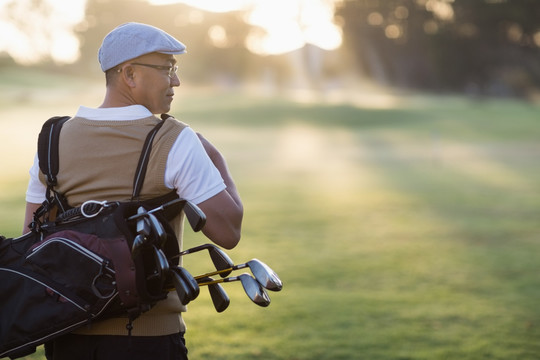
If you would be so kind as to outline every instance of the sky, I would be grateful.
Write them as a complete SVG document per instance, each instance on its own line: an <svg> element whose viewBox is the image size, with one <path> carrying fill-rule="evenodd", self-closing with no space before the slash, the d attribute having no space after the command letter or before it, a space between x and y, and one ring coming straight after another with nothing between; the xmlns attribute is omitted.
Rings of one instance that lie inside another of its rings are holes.
<svg viewBox="0 0 540 360"><path fill-rule="evenodd" d="M244 20L253 26L246 38L245 46L253 53L263 55L277 55L298 49L309 43L326 50L338 49L342 42L341 28L334 23L333 17L337 0L165 0L146 0L151 4L156 6L175 3L184 3L206 11L219 12L236 11L241 10L245 12ZM30 0L0 0L0 53L6 53L20 64L33 64L45 59L50 59L59 64L73 63L79 59L80 42L73 31L84 20L86 0L42 0L38 2ZM218 37L224 34L214 27L209 36Z"/></svg>

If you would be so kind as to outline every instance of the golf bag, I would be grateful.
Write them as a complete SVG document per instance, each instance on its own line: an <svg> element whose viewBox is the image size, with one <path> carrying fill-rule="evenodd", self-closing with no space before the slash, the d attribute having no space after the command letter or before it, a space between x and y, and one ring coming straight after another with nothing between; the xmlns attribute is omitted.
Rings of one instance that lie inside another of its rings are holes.
<svg viewBox="0 0 540 360"><path fill-rule="evenodd" d="M168 221L182 210L182 202L174 193L158 198L144 201L114 202L87 201L79 208L70 208L62 195L54 191L58 169L58 141L61 125L68 119L57 117L45 123L38 141L38 153L41 169L47 176L48 187L47 199L35 214L30 233L17 238L0 237L0 357L18 358L34 352L36 347L46 342L97 320L113 316L126 316L126 334L130 334L133 320L166 297L171 280L166 277L162 267L178 265L179 249L177 239ZM152 221L158 221L162 231L159 235L154 231L146 232L144 245L136 253L132 253L134 240L140 232L138 228L146 221L145 213L166 203L172 206L161 206L162 210L152 214ZM143 173L134 182L134 198L137 198L142 185L153 138L165 120L162 120L148 135L140 159L137 174ZM59 212L54 219L47 218L54 207Z"/></svg>

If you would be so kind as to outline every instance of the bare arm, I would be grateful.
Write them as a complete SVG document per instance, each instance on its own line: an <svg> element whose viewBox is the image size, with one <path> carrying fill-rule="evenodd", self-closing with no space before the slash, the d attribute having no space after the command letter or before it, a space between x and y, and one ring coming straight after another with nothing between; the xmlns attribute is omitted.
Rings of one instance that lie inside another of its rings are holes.
<svg viewBox="0 0 540 360"><path fill-rule="evenodd" d="M217 244L227 249L233 249L238 243L241 236L241 227L243 215L243 206L235 184L229 171L226 162L224 158L214 145L213 145L200 134L197 134L211 160L221 174L227 188L211 198L199 204L200 209L207 215L207 221L205 226L202 231L209 238Z"/></svg>
<svg viewBox="0 0 540 360"><path fill-rule="evenodd" d="M34 212L42 205L40 204L31 203L27 202L26 205L25 215L23 227L22 232L23 235L29 232L31 231L29 230L28 226L32 221Z"/></svg>

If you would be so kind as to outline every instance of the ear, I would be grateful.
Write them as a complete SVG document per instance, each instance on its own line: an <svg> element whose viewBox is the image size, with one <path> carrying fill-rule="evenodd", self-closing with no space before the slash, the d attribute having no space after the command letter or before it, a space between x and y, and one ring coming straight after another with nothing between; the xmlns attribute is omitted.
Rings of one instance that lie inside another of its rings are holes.
<svg viewBox="0 0 540 360"><path fill-rule="evenodd" d="M128 64L122 67L121 72L121 76L123 81L127 86L131 87L135 87L135 74L134 67Z"/></svg>

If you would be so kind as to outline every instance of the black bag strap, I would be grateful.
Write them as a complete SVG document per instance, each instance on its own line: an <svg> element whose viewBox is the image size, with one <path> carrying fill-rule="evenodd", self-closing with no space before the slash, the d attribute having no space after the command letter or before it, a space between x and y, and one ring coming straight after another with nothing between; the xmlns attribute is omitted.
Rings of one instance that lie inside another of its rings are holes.
<svg viewBox="0 0 540 360"><path fill-rule="evenodd" d="M131 200L134 200L138 198L143 185L146 173L152 147L153 141L157 133L163 125L165 121L169 116L165 117L166 114L162 114L162 119L148 134L142 149L137 168L134 176L132 197Z"/></svg>
<svg viewBox="0 0 540 360"><path fill-rule="evenodd" d="M59 152L59 138L61 129L63 125L71 117L67 116L57 116L49 119L44 124L38 138L38 151L39 167L46 177L47 188L46 195L46 200L36 212L31 227L37 226L39 219L43 216L45 221L48 221L48 217L51 210L55 204L60 208L61 212L66 211L69 207L64 197L53 189L57 182L57 176L59 169L59 164L58 160Z"/></svg>
<svg viewBox="0 0 540 360"><path fill-rule="evenodd" d="M59 139L60 131L64 123L72 117L67 116L57 116L49 119L44 124L38 138L38 152L39 166L41 170L47 177L47 186L55 186L57 182L57 176L59 169L59 163L58 159L59 153Z"/></svg>

